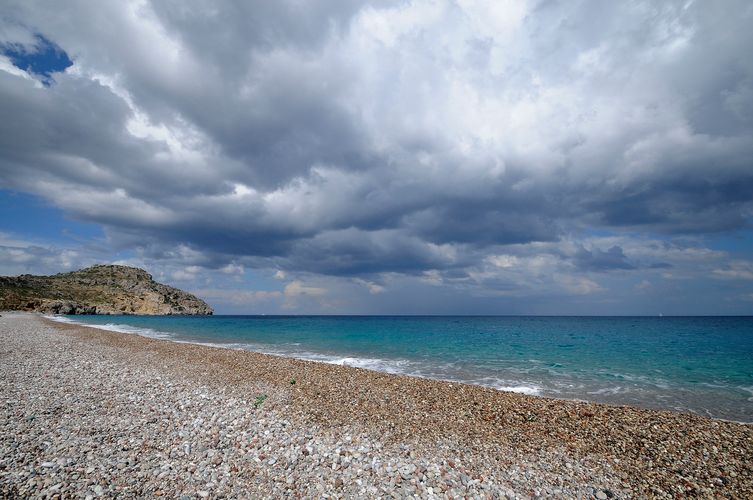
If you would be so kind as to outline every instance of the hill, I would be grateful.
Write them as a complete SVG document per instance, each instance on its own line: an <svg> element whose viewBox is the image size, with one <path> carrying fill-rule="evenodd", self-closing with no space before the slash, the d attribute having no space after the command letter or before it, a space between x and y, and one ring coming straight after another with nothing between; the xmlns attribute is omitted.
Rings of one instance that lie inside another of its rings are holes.
<svg viewBox="0 0 753 500"><path fill-rule="evenodd" d="M151 275L139 268L115 265L96 265L77 271L47 276L24 275L13 277L0 277L0 310L17 310L59 314L130 314L153 315L210 315L214 312L207 303L191 294L170 286L154 281Z"/></svg>

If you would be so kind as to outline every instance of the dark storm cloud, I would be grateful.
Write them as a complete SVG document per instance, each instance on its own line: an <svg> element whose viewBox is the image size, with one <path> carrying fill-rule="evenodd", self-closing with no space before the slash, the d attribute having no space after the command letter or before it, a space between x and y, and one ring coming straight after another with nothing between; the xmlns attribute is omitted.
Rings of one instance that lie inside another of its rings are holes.
<svg viewBox="0 0 753 500"><path fill-rule="evenodd" d="M625 244L549 251L537 261L542 244L564 247L571 236L591 227L609 231L651 232L662 235L709 234L749 227L753 206L753 82L751 11L746 2L717 3L513 2L245 2L199 5L182 2L106 3L78 2L62 10L45 2L23 2L9 4L0 32L0 44L33 44L34 33L41 33L67 53L74 64L45 88L6 57L0 61L0 172L3 186L42 195L74 217L104 224L113 244L215 268L240 259L253 266L350 277L394 273L416 276L435 270L446 280L477 279L503 291L526 282L526 276L511 276L501 255L514 254L532 277L541 268L563 273L557 282L541 276L539 282L581 294L600 289L596 282L564 274L646 269L653 264L675 265L659 254L638 262ZM173 256L175 247L191 249L195 257Z"/></svg>
<svg viewBox="0 0 753 500"><path fill-rule="evenodd" d="M721 138L707 148L702 148L697 144L689 144L674 148L664 156L652 161L660 167L648 175L642 175L625 185L604 185L601 191L588 194L593 200L584 199L580 204L590 212L600 216L602 222L609 226L645 227L670 233L704 233L729 230L749 226L750 218L751 196L753 189L753 136L734 140Z"/></svg>
<svg viewBox="0 0 753 500"><path fill-rule="evenodd" d="M559 233L557 225L550 216L541 213L533 214L534 208L525 203L515 207L502 207L488 206L483 210L472 202L465 206L456 203L429 209L407 216L408 227L423 238L436 243L467 243L484 246L488 245L526 243L533 241L550 241L556 239Z"/></svg>
<svg viewBox="0 0 753 500"><path fill-rule="evenodd" d="M329 36L347 31L350 20L361 8L360 3L340 0L329 0L307 3L292 1L266 2L231 2L219 7L207 4L203 6L187 6L185 2L170 0L154 3L153 9L163 26L189 46L205 60L214 61L225 72L233 73L232 68L245 69L239 62L251 51L293 47L315 51L319 50ZM388 6L399 2L383 0L370 4L374 6Z"/></svg>
<svg viewBox="0 0 753 500"><path fill-rule="evenodd" d="M588 271L628 270L635 269L635 266L629 262L621 247L615 245L605 251L598 249L588 250L582 247L577 253L575 257L575 262L579 268Z"/></svg>
<svg viewBox="0 0 753 500"><path fill-rule="evenodd" d="M279 263L283 266L295 270L302 268L315 273L349 276L368 275L385 272L414 274L424 270L440 268L447 269L471 263L466 257L459 257L457 253L448 248L428 243L411 235L392 230L367 232L351 229L322 233L311 239L300 241L294 246L287 259Z"/></svg>

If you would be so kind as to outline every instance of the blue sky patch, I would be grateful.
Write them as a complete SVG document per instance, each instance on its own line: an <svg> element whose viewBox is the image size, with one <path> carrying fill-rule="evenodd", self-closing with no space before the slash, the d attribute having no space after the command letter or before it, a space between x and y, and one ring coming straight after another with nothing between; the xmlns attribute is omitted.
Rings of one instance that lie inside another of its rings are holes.
<svg viewBox="0 0 753 500"><path fill-rule="evenodd" d="M5 232L29 238L40 238L48 241L57 242L85 239L100 238L104 236L101 226L95 224L76 221L65 217L63 211L40 198L33 195L10 190L0 190L0 212L3 216L0 220L0 232Z"/></svg>
<svg viewBox="0 0 753 500"><path fill-rule="evenodd" d="M41 77L42 83L48 87L53 81L53 73L61 72L73 64L65 51L56 44L40 34L35 35L36 42L31 50L26 46L19 44L6 44L0 46L2 53L8 57L15 66L27 72Z"/></svg>

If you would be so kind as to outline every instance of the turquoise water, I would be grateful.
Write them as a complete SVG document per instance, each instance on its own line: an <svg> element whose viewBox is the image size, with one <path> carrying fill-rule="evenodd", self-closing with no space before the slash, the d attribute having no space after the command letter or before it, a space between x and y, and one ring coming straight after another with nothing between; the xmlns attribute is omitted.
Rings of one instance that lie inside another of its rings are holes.
<svg viewBox="0 0 753 500"><path fill-rule="evenodd" d="M719 418L753 422L753 317L679 317L647 318L625 317L446 317L224 316L196 317L78 316L69 319L109 329L174 340L215 345L412 375L472 383L543 396L688 411Z"/></svg>

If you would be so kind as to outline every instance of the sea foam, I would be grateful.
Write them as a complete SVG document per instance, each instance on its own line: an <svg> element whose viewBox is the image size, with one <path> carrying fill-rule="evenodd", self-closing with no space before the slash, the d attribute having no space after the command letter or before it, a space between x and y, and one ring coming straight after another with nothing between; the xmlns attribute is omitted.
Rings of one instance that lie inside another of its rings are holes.
<svg viewBox="0 0 753 500"><path fill-rule="evenodd" d="M175 337L172 333L160 331L149 328L131 326L131 325L113 323L97 324L81 322L64 316L52 315L43 316L53 321L69 324L84 326L112 332L134 334L145 337L166 340L171 340Z"/></svg>

